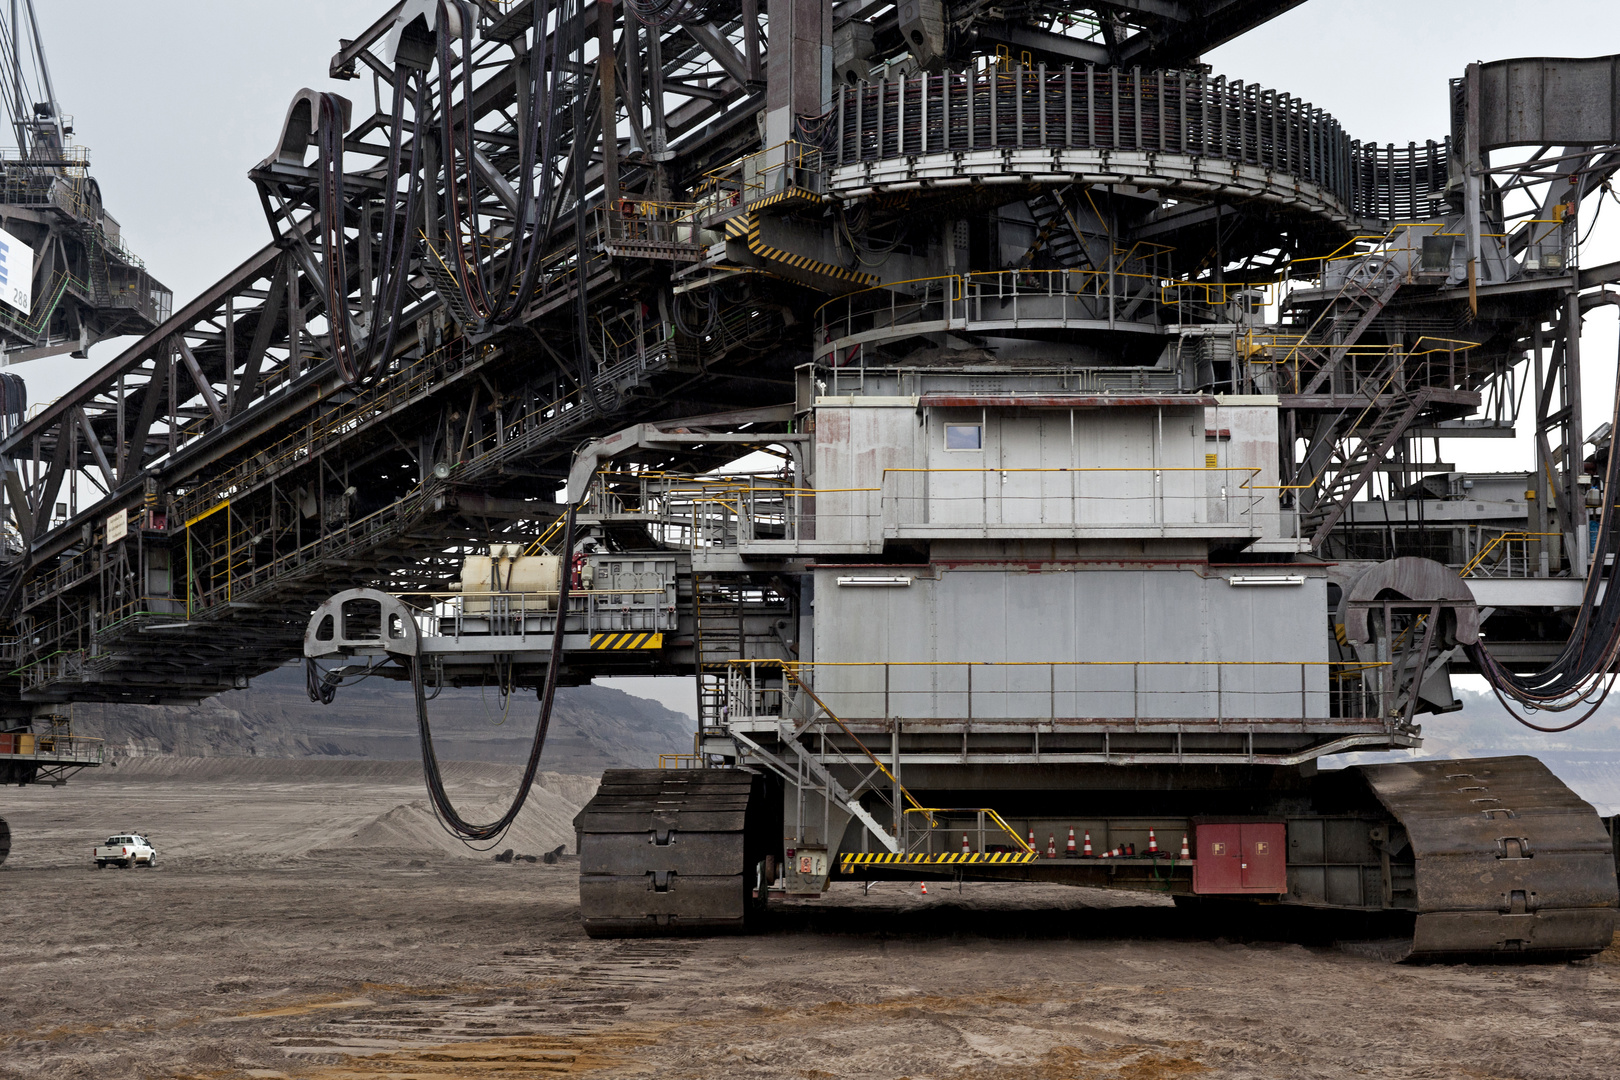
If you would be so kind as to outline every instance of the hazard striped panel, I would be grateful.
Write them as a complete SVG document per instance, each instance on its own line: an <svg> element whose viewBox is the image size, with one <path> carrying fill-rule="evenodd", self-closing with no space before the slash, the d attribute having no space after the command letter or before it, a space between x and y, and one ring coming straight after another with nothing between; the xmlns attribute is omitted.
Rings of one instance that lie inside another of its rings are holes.
<svg viewBox="0 0 1620 1080"><path fill-rule="evenodd" d="M592 635L590 647L594 650L638 650L663 648L663 634L655 632L625 632L623 633L598 633Z"/></svg>
<svg viewBox="0 0 1620 1080"><path fill-rule="evenodd" d="M858 286L873 286L880 280L876 276L862 272L850 270L769 246L761 242L759 217L750 211L745 222L734 217L724 222L727 239L744 240L748 251L769 263L775 263L807 274L811 274Z"/></svg>
<svg viewBox="0 0 1620 1080"><path fill-rule="evenodd" d="M862 865L957 865L980 864L1027 864L1036 861L1037 857L1034 853L1001 852L984 853L965 853L943 854L846 853L840 857L844 869Z"/></svg>
<svg viewBox="0 0 1620 1080"><path fill-rule="evenodd" d="M749 207L751 212L766 208L783 204L819 204L827 201L824 196L796 187L791 187L785 190L752 202Z"/></svg>

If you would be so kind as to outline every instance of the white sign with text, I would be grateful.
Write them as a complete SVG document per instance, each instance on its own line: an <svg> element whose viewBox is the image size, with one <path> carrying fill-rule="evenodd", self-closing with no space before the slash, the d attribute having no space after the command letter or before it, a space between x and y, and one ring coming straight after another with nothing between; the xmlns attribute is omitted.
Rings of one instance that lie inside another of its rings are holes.
<svg viewBox="0 0 1620 1080"><path fill-rule="evenodd" d="M0 301L27 315L32 311L32 283L34 252L29 246L5 230L0 229Z"/></svg>

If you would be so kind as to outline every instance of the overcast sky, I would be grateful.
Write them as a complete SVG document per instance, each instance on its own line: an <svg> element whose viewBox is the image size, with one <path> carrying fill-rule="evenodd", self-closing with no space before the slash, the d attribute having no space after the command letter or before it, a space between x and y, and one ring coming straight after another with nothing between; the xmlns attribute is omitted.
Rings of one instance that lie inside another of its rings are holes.
<svg viewBox="0 0 1620 1080"><path fill-rule="evenodd" d="M89 148L107 207L122 224L126 242L183 303L270 239L247 169L271 152L293 93L302 87L337 90L354 98L363 116L373 91L370 79L332 83L325 74L340 37L354 37L388 7L382 0L35 0L61 107L76 118L77 140ZM1448 129L1446 87L1470 61L1519 56L1620 53L1620 1L1568 0L1554 5L1497 0L1311 0L1206 58L1217 72L1283 90L1328 110L1356 139L1401 142L1443 138ZM1615 316L1612 307L1588 318L1585 399L1589 416L1608 417L1614 384ZM35 403L52 398L117 353L110 342L93 350L90 362L59 357L19 366ZM1445 454L1482 467L1525 467L1507 444L1445 448ZM1588 264L1620 257L1620 206L1600 226Z"/></svg>

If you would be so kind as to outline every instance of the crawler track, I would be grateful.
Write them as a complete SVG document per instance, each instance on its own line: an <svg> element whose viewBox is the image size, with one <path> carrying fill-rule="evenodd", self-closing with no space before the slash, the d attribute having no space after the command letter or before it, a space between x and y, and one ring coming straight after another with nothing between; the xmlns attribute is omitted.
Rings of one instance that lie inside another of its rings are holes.
<svg viewBox="0 0 1620 1080"><path fill-rule="evenodd" d="M758 824L763 815L763 779L754 773L730 769L608 770L595 797L575 819L581 863L580 901L583 926L591 937L662 936L697 931L708 933L742 930L747 919L754 885L746 871L765 858Z"/></svg>
<svg viewBox="0 0 1620 1080"><path fill-rule="evenodd" d="M1535 758L1521 756L1364 766L1361 770L1377 798L1404 826L1415 860L1417 914L1411 955L1421 958L1512 954L1585 956L1607 948L1615 931L1617 901L1616 873L1612 843L1600 817Z"/></svg>

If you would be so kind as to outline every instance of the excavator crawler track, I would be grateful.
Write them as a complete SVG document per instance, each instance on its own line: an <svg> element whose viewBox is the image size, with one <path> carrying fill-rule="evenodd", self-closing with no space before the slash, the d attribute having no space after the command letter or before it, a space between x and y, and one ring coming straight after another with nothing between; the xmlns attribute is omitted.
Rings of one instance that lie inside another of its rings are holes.
<svg viewBox="0 0 1620 1080"><path fill-rule="evenodd" d="M1588 955L1605 949L1613 939L1618 904L1614 847L1601 818L1536 758L1520 756L1360 766L1375 796L1404 826L1414 854L1417 909L1411 955L1414 959L1526 955L1547 957Z"/></svg>
<svg viewBox="0 0 1620 1080"><path fill-rule="evenodd" d="M580 898L583 927L591 937L670 936L693 932L711 933L743 930L761 884L753 870L764 857L760 831L763 779L754 773L734 768L733 769L607 770L595 796L575 819L581 864Z"/></svg>

